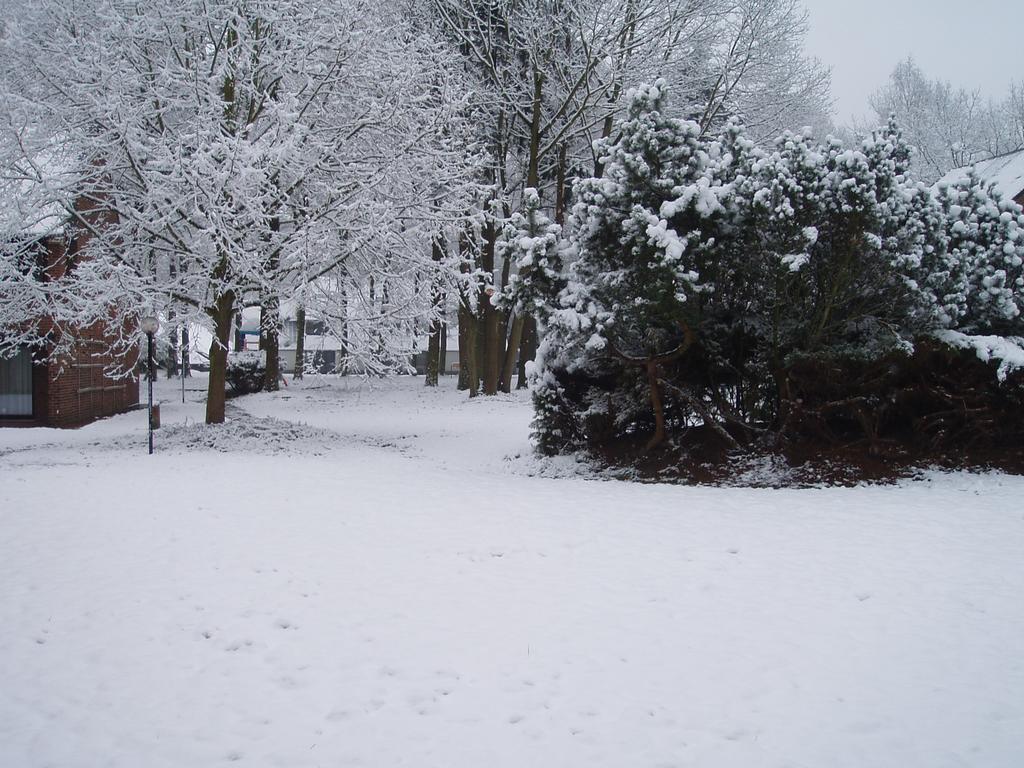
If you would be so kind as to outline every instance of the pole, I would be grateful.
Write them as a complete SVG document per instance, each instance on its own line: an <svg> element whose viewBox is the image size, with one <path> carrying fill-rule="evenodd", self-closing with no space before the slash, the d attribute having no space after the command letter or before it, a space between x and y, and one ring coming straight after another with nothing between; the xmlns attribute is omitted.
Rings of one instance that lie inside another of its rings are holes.
<svg viewBox="0 0 1024 768"><path fill-rule="evenodd" d="M182 403L185 404L185 365L187 358L187 352L183 346L182 353L182 362L180 374L181 379L182 395Z"/></svg>
<svg viewBox="0 0 1024 768"><path fill-rule="evenodd" d="M147 353L148 357L147 373L148 383L148 438L149 454L152 456L153 452L153 332L147 333L148 349Z"/></svg>

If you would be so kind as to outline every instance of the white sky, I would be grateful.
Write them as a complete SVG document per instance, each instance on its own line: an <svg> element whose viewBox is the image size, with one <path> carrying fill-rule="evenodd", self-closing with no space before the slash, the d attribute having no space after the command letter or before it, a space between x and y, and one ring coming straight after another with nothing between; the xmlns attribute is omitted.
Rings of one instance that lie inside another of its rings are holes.
<svg viewBox="0 0 1024 768"><path fill-rule="evenodd" d="M809 11L808 53L832 68L832 88L838 124L848 124L853 116L868 116L871 112L868 102L869 95L883 85L896 64L911 54L925 74L998 98L1005 94L1011 80L1024 80L1024 0L802 0Z"/></svg>

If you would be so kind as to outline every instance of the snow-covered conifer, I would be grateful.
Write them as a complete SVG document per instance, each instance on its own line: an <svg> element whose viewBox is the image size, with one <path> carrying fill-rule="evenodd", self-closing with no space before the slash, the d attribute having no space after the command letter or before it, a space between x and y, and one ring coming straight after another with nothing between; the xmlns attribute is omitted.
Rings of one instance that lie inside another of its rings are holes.
<svg viewBox="0 0 1024 768"><path fill-rule="evenodd" d="M977 184L948 194L943 204L909 176L910 152L894 120L849 148L834 139L816 140L810 131L784 134L771 149L758 148L734 121L717 137L703 136L694 124L668 118L664 109L664 83L637 88L616 139L602 146L605 175L579 182L569 232L576 254L541 349L536 397L535 437L543 451L559 451L653 432L648 449L662 443L668 431L702 425L728 446L791 423L789 413L819 424L824 412L809 415L789 393L820 376L822 391L831 391L830 370L869 370L878 360L910 360L917 339L941 329L1008 329L1019 315L1020 280L1019 208L989 197ZM845 397L840 383L827 407L866 427L870 441L877 435L870 414L856 409L871 400Z"/></svg>
<svg viewBox="0 0 1024 768"><path fill-rule="evenodd" d="M492 302L517 315L526 314L534 315L544 326L547 313L564 285L561 233L561 227L551 221L542 211L537 190L528 187L523 194L523 211L515 213L506 224L497 245L499 254L502 258L510 260L515 270L503 292L492 297Z"/></svg>
<svg viewBox="0 0 1024 768"><path fill-rule="evenodd" d="M961 314L955 325L968 333L985 334L1021 335L1024 330L1024 211L1014 201L1004 199L995 188L986 186L976 174L972 172L962 182L940 188L939 199L946 218L949 256L960 264L964 275L956 297Z"/></svg>
<svg viewBox="0 0 1024 768"><path fill-rule="evenodd" d="M726 162L719 151L709 151L697 123L670 118L664 114L668 84L660 80L632 91L628 115L618 128L617 139L604 142L601 148L604 175L578 182L570 229L577 253L538 358L542 368L599 372L625 369L627 378L639 375L653 398L659 434L664 431L660 402L659 366L682 355L691 344L700 312L698 295L713 288L701 279L701 268L714 250L716 223L724 218L731 193L730 185L722 183L720 170ZM560 412L561 387L557 375L543 370L535 396L540 411ZM543 446L552 441L543 423L538 422L538 438ZM563 436L571 427L555 426Z"/></svg>

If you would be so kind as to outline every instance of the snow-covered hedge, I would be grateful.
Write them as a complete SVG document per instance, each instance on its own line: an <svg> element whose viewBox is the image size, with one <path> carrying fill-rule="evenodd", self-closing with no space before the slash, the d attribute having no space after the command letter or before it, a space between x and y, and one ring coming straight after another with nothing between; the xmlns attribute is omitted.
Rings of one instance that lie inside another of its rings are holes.
<svg viewBox="0 0 1024 768"><path fill-rule="evenodd" d="M873 421L871 398L888 396L866 379L882 360L906 371L890 380L911 388L915 364L941 378L940 356L928 354L907 367L919 339L987 351L1000 365L970 373L1005 380L1022 350L1008 336L1024 336L1024 211L973 178L935 192L909 178L910 151L893 121L852 148L830 138L819 142L808 132L784 135L771 150L757 147L734 120L709 137L696 123L669 117L664 81L635 89L626 119L599 148L604 174L577 182L565 245L544 242L545 253L573 255L560 276L544 276L541 314L547 326L535 378L535 438L546 453L635 443L650 449L697 426L733 450L756 442L781 444L794 423L818 423L821 439L841 444L862 439L874 449L884 441L887 421ZM536 252L537 238L514 241L528 255ZM940 386L955 399L955 384ZM813 414L800 392L816 402Z"/></svg>
<svg viewBox="0 0 1024 768"><path fill-rule="evenodd" d="M262 391L265 385L266 363L266 353L262 351L249 350L230 353L228 357L226 375L227 384L235 394L240 395Z"/></svg>

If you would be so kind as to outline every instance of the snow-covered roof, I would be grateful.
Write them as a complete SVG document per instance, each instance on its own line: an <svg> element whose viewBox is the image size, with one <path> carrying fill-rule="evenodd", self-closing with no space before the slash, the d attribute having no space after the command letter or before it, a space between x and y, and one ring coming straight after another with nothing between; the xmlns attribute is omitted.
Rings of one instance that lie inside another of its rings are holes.
<svg viewBox="0 0 1024 768"><path fill-rule="evenodd" d="M1006 198L1012 199L1024 192L1024 149L975 163L973 166L966 166L950 171L937 182L936 188L942 185L951 185L967 178L969 170L973 167L978 176L986 185L994 184L997 190Z"/></svg>

